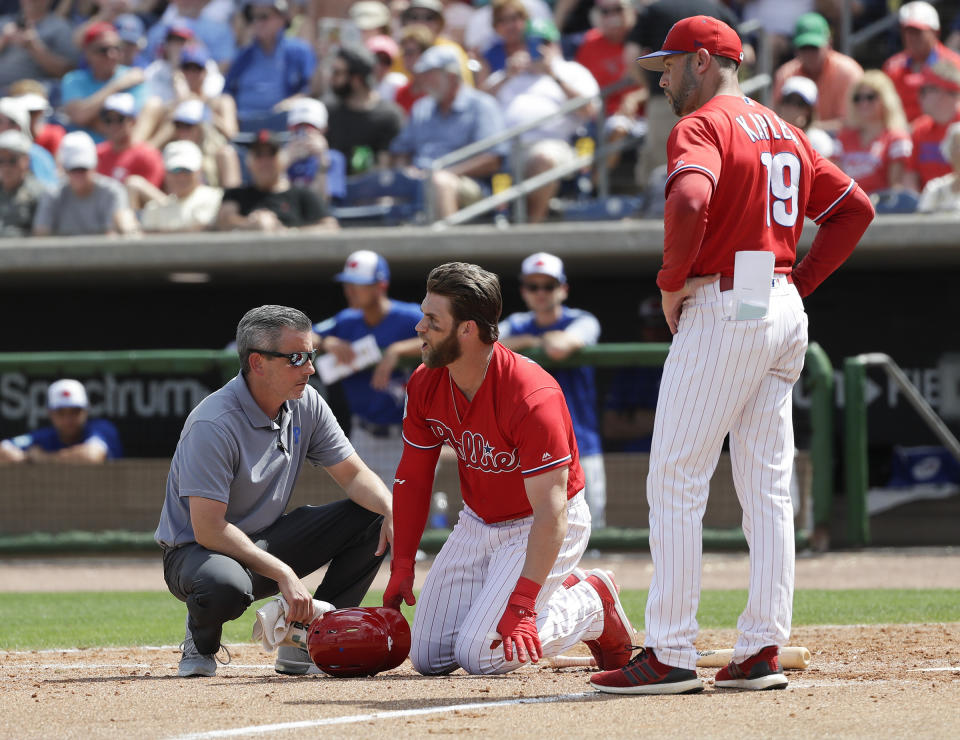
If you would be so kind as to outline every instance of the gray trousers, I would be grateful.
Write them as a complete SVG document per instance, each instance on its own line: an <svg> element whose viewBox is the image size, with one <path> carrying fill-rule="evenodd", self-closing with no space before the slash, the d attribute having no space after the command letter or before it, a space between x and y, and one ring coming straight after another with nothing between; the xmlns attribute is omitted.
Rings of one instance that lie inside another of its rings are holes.
<svg viewBox="0 0 960 740"><path fill-rule="evenodd" d="M375 577L384 557L374 555L378 543L382 517L346 499L321 506L303 506L283 515L272 525L250 537L256 545L286 563L302 578L329 563L329 567L313 596L340 608L359 605ZM252 571L233 558L207 549L196 542L165 551L163 559L165 580L171 593L188 606L190 630L200 654L214 654L219 648L223 624L240 616L255 601L278 593L277 582Z"/></svg>

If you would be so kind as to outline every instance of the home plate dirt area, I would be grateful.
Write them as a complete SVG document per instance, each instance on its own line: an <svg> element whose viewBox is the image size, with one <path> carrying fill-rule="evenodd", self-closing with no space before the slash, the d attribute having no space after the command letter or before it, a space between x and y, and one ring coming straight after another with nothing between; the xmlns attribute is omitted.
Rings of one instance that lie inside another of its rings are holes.
<svg viewBox="0 0 960 740"><path fill-rule="evenodd" d="M791 643L808 647L813 657L806 671L786 671L790 682L785 691L751 692L713 688L714 669L698 669L708 688L697 695L652 697L614 696L595 693L587 682L591 669L530 666L505 676L475 677L458 672L446 677L421 677L406 662L395 670L367 679L337 679L324 676L291 677L274 674L272 657L256 645L231 645L232 661L213 678L177 678L178 647L0 653L0 701L3 738L96 738L100 737L199 738L275 736L295 738L326 737L370 737L373 732L398 738L434 735L594 737L686 736L713 737L956 737L960 711L960 623L944 624L796 628ZM733 645L733 630L704 631L698 645L702 648ZM589 655L584 646L571 654Z"/></svg>

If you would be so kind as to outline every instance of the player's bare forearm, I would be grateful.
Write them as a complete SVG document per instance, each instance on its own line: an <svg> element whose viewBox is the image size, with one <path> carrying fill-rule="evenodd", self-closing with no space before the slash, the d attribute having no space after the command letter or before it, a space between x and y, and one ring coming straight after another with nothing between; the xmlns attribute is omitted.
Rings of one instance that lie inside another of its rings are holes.
<svg viewBox="0 0 960 740"><path fill-rule="evenodd" d="M392 503L390 494L380 477L370 470L357 454L353 453L350 457L326 469L353 502L370 511L392 518Z"/></svg>
<svg viewBox="0 0 960 740"><path fill-rule="evenodd" d="M540 475L525 479L525 489L533 511L533 522L531 526L524 565L520 575L542 585L545 581L555 563L567 531L567 468L563 467Z"/></svg>

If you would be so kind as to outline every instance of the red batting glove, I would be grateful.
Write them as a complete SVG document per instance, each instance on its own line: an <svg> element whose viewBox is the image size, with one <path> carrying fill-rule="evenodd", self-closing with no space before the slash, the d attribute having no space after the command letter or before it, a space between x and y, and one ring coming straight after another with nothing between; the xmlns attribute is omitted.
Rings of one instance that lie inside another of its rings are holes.
<svg viewBox="0 0 960 740"><path fill-rule="evenodd" d="M515 647L518 660L522 663L526 662L528 656L534 664L542 657L542 649L536 623L537 614L534 608L541 586L529 579L520 576L514 590L509 598L503 615L497 625L497 630L503 642L504 657L507 662L513 661ZM500 641L495 639L490 646L491 650L496 648Z"/></svg>
<svg viewBox="0 0 960 740"><path fill-rule="evenodd" d="M402 559L391 559L391 575L383 596L383 606L399 610L402 601L411 606L415 604L416 600L413 593L414 575L414 560Z"/></svg>

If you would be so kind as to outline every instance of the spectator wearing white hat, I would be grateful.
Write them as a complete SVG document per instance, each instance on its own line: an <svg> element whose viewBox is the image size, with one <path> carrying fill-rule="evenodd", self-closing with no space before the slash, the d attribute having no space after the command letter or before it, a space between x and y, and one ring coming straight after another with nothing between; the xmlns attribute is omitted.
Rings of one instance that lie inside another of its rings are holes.
<svg viewBox="0 0 960 740"><path fill-rule="evenodd" d="M354 26L359 30L364 41L378 35L392 36L391 21L391 12L387 5L376 0L363 0L352 4L349 10L349 17Z"/></svg>
<svg viewBox="0 0 960 740"><path fill-rule="evenodd" d="M129 208L127 194L123 186L114 179L98 174L96 145L88 134L82 131L75 131L64 136L57 154L67 180L57 190L42 197L34 219L33 232L35 236L105 234L131 234L140 231L135 216Z"/></svg>
<svg viewBox="0 0 960 740"><path fill-rule="evenodd" d="M390 146L394 167L411 165L425 176L430 171L433 161L449 153L503 131L504 121L497 101L491 96L463 83L460 74L459 56L447 46L432 46L424 52L414 68L420 86L427 94L413 105L409 121ZM433 174L432 184L435 196L435 214L442 218L480 199L484 193L478 179L489 177L498 171L508 151L506 144L502 144Z"/></svg>
<svg viewBox="0 0 960 740"><path fill-rule="evenodd" d="M100 115L100 120L107 139L97 146L97 171L124 184L129 176L136 175L158 188L162 186L164 175L163 159L158 149L147 142L135 142L132 137L137 115L135 100L130 93L115 93L104 101Z"/></svg>
<svg viewBox="0 0 960 740"><path fill-rule="evenodd" d="M312 189L317 196L326 201L330 200L331 196L341 197L345 196L345 160L342 154L330 152L325 134L328 122L328 112L324 103L316 99L304 97L293 101L287 116L288 141L284 147L282 156L287 165L287 176L292 184ZM335 193L330 190L331 181L329 176L335 158L337 166L334 178Z"/></svg>
<svg viewBox="0 0 960 740"><path fill-rule="evenodd" d="M154 198L147 202L141 214L141 223L146 232L189 232L206 230L214 224L223 196L223 190L201 184L202 151L193 142L181 140L171 142L164 148L163 157L166 172L165 183L166 193L157 190Z"/></svg>
<svg viewBox="0 0 960 740"><path fill-rule="evenodd" d="M794 76L786 79L782 84L780 99L776 109L783 120L804 131L815 150L823 156L829 158L833 156L835 145L833 138L819 126L816 120L816 105L818 98L818 91L816 83L807 77Z"/></svg>
<svg viewBox="0 0 960 740"><path fill-rule="evenodd" d="M62 379L53 383L48 389L47 407L51 425L0 442L0 462L39 462L85 464L96 464L121 457L123 453L118 433L114 425L106 419L89 419L89 402L85 388L78 380Z"/></svg>
<svg viewBox="0 0 960 740"><path fill-rule="evenodd" d="M888 58L881 68L893 82L900 97L907 120L911 123L923 114L919 98L919 93L924 81L923 71L941 60L945 60L960 68L960 54L950 49L939 40L940 20L936 9L929 3L918 0L901 5L898 15L904 50Z"/></svg>
<svg viewBox="0 0 960 740"><path fill-rule="evenodd" d="M10 130L0 133L0 238L30 236L34 216L41 196L46 192L46 188L29 172L29 155L31 143L25 134L17 130Z"/></svg>
<svg viewBox="0 0 960 740"><path fill-rule="evenodd" d="M335 99L330 101L327 140L331 149L341 152L346 158L349 174L357 174L377 166L385 166L388 162L388 152L390 144L400 131L402 124L402 114L396 105L382 99L376 91L374 75L376 60L374 54L365 47L343 45L331 62L330 75L330 87Z"/></svg>
<svg viewBox="0 0 960 740"><path fill-rule="evenodd" d="M474 86L474 79L468 55L460 44L443 34L445 25L444 4L441 0L410 0L400 14L400 22L403 27L414 25L426 25L434 35L436 45L447 47L456 54L460 67L460 75L465 84L470 86ZM399 69L397 71L410 73L410 70Z"/></svg>
<svg viewBox="0 0 960 740"><path fill-rule="evenodd" d="M242 178L242 169L237 151L213 123L213 112L201 99L193 98L182 102L175 108L172 117L172 140L184 140L191 141L198 146L203 154L203 162L201 174L204 183L213 187L228 188L241 186Z"/></svg>
<svg viewBox="0 0 960 740"><path fill-rule="evenodd" d="M42 80L58 79L75 66L78 58L78 52L72 41L70 24L56 13L50 12L51 0L20 0L20 14L0 16L0 91L6 91L14 81L27 78Z"/></svg>
<svg viewBox="0 0 960 740"><path fill-rule="evenodd" d="M53 157L46 149L32 141L32 136L30 122L30 114L24 102L20 98L6 97L0 99L0 132L11 130L16 130L21 132L31 139L30 156L30 168L35 177L48 187L52 187L58 185L58 175L55 161Z"/></svg>
<svg viewBox="0 0 960 740"><path fill-rule="evenodd" d="M52 108L49 102L47 90L45 86L37 80L29 79L23 79L15 82L9 88L10 97L17 99L28 112L30 120L30 133L35 143L41 146L55 156L61 140L66 132L64 127L47 119L52 112Z"/></svg>

